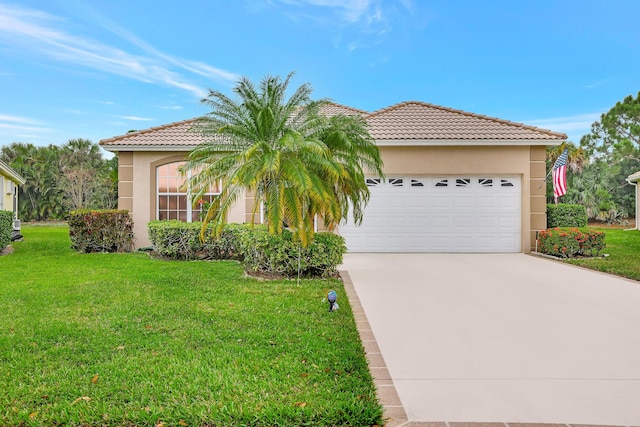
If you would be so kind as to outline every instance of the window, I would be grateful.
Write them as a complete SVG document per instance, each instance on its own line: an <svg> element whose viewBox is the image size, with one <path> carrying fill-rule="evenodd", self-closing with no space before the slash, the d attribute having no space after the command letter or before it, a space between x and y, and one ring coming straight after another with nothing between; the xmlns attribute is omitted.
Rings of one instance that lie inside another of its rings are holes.
<svg viewBox="0 0 640 427"><path fill-rule="evenodd" d="M514 186L513 183L506 179L501 179L501 186L504 187L512 187Z"/></svg>
<svg viewBox="0 0 640 427"><path fill-rule="evenodd" d="M366 185L369 187L374 187L381 184L381 179L379 178L367 178L366 181Z"/></svg>
<svg viewBox="0 0 640 427"><path fill-rule="evenodd" d="M392 178L388 179L389 186L390 185L394 187L402 187L403 185L403 179L399 178Z"/></svg>
<svg viewBox="0 0 640 427"><path fill-rule="evenodd" d="M479 184L483 187L492 187L493 185L493 179L489 178L482 178L478 179Z"/></svg>
<svg viewBox="0 0 640 427"><path fill-rule="evenodd" d="M439 180L435 185L435 187L448 187L448 179L441 179L443 180Z"/></svg>
<svg viewBox="0 0 640 427"><path fill-rule="evenodd" d="M201 199L202 202L193 207L189 194L184 190L180 188L192 174L190 173L186 176L180 173L179 167L185 164L185 162L175 162L159 166L156 169L157 196L156 213L156 218L160 220L165 220L170 219L188 222L199 221L201 209L201 204L212 201L215 195L220 194L221 188L220 183L212 187Z"/></svg>
<svg viewBox="0 0 640 427"><path fill-rule="evenodd" d="M415 179L411 179L411 187L424 187L423 181Z"/></svg>
<svg viewBox="0 0 640 427"><path fill-rule="evenodd" d="M471 182L471 180L467 178L457 178L456 181L456 187L465 187L470 186Z"/></svg>

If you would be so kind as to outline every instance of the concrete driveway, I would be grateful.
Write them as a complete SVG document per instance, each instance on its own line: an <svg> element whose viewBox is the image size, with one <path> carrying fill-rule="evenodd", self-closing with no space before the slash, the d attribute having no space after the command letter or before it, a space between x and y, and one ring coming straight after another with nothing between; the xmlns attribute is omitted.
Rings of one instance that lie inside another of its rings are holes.
<svg viewBox="0 0 640 427"><path fill-rule="evenodd" d="M388 371L378 367L373 369L394 425L428 425L417 422L475 422L640 425L640 283L622 279L525 254L347 254L341 270L347 272L355 290L352 294L354 313L360 313L359 323L370 361L376 361L378 347ZM393 384L410 423L406 423L394 403Z"/></svg>

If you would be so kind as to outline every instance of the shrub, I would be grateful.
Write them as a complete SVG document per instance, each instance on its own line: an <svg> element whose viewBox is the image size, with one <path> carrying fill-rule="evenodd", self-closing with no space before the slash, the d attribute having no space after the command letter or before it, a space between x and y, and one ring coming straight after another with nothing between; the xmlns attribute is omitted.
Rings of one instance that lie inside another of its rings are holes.
<svg viewBox="0 0 640 427"><path fill-rule="evenodd" d="M226 224L218 239L212 236L212 228L208 227L204 243L200 239L200 234L202 223L196 222L189 223L176 220L151 221L147 226L149 237L157 254L163 257L182 260L193 259L241 259L239 236L242 226L238 224Z"/></svg>
<svg viewBox="0 0 640 427"><path fill-rule="evenodd" d="M588 224L588 218L585 206L574 204L547 204L547 228L570 227L586 227Z"/></svg>
<svg viewBox="0 0 640 427"><path fill-rule="evenodd" d="M597 255L606 247L605 240L605 233L597 231L574 228L552 228L540 232L538 236L539 246L540 252L547 254L564 258L571 258L579 256L593 256Z"/></svg>
<svg viewBox="0 0 640 427"><path fill-rule="evenodd" d="M9 211L0 211L0 250L2 250L10 244L13 230L13 212Z"/></svg>
<svg viewBox="0 0 640 427"><path fill-rule="evenodd" d="M133 222L127 210L78 210L70 213L68 222L69 224L69 233L73 249L79 252L85 253L100 252L127 252L133 250Z"/></svg>
<svg viewBox="0 0 640 427"><path fill-rule="evenodd" d="M286 230L280 235L269 234L265 226L257 226L247 232L241 234L242 245L241 249L244 256L245 269L250 272L257 272L269 274L278 274L290 277L297 275L327 277L335 273L337 268L342 262L346 247L344 240L341 236L330 233L316 233L313 241L307 248L302 248L293 238L293 234Z"/></svg>
<svg viewBox="0 0 640 427"><path fill-rule="evenodd" d="M163 257L182 260L195 259L232 259L244 261L245 269L249 272L255 272L267 275L296 276L299 270L301 275L309 277L326 277L335 273L337 266L341 264L346 248L343 237L329 233L316 233L314 241L306 248L302 248L294 241L292 233L286 231L281 235L270 235L265 226L255 226L236 224L226 224L218 238L213 238L210 227L206 232L204 243L200 239L201 222L188 223L175 220L168 221L153 221L148 224L149 237L157 254Z"/></svg>

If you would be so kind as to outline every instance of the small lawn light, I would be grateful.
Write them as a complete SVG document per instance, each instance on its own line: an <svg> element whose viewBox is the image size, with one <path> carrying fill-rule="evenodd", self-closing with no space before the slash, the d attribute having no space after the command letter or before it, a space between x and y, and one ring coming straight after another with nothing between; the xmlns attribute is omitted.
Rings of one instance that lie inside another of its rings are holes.
<svg viewBox="0 0 640 427"><path fill-rule="evenodd" d="M337 295L335 291L331 290L332 291L329 291L327 295L327 299L329 303L329 311L331 312L336 311L339 307L337 303Z"/></svg>

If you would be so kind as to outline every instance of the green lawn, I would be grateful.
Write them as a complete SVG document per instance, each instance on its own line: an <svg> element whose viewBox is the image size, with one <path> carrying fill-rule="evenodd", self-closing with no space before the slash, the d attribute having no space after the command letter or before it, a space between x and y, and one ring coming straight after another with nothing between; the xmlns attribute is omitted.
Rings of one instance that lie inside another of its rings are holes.
<svg viewBox="0 0 640 427"><path fill-rule="evenodd" d="M568 260L567 262L592 269L610 273L636 280L640 280L640 230L631 230L627 231L617 228L603 228L593 227L592 229L606 233L606 249L602 252L609 255L609 257L593 259L578 259Z"/></svg>
<svg viewBox="0 0 640 427"><path fill-rule="evenodd" d="M261 281L244 277L242 266L233 262L176 262L153 260L145 254L78 254L70 250L67 227L23 227L24 241L14 243L15 253L0 258L0 425L234 426L367 425L382 424L382 413L342 284L339 280ZM329 289L337 290L341 309L331 314L323 299Z"/></svg>

